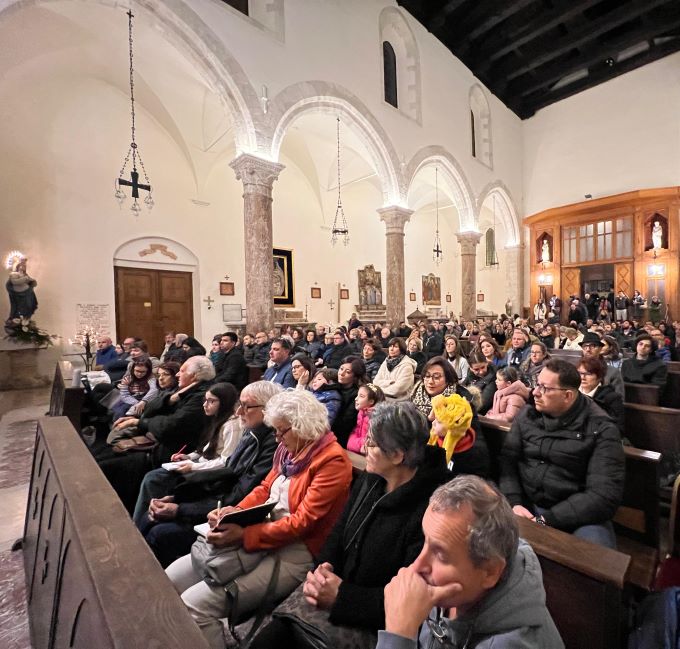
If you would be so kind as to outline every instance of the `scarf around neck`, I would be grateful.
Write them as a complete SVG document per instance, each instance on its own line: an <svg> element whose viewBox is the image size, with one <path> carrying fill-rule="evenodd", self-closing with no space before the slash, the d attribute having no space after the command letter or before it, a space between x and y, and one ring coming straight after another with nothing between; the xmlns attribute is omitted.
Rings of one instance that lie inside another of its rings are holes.
<svg viewBox="0 0 680 649"><path fill-rule="evenodd" d="M388 357L386 360L387 369L391 372L404 358L404 354L400 354L398 357L390 358Z"/></svg>
<svg viewBox="0 0 680 649"><path fill-rule="evenodd" d="M303 450L302 454L298 454L297 460L282 442L279 444L275 452L273 463L274 468L278 468L279 472L286 477L293 477L307 468L316 454L336 440L334 433L328 431L312 444Z"/></svg>

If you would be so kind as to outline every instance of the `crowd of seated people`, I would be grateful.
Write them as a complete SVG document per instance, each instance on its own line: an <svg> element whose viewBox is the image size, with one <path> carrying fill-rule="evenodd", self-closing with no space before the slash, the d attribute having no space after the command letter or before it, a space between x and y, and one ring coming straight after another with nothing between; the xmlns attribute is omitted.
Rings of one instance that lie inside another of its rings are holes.
<svg viewBox="0 0 680 649"><path fill-rule="evenodd" d="M436 487L455 476L489 477L489 454L478 414L512 425L500 457L499 491L485 483L474 483L476 499L506 498L515 514L609 547L616 547L611 520L622 498L624 463L622 446L624 381L665 385L668 360L678 359L677 325L580 319L564 328L546 316L537 322L503 316L494 322L441 322L367 326L355 319L351 327L275 330L240 336L231 331L216 335L208 352L194 337L168 332L159 361L149 356L145 340L125 338L119 355L110 339L101 338L99 362L125 397L112 409L106 441L99 439L90 449L154 553L164 567L212 646L224 647L221 618L236 623L268 598L270 607L285 598L252 646L271 646L272 638L288 638L281 646L306 647L299 630L316 626L323 646L332 647L345 638L355 647L387 646L400 627L390 615L390 578L399 581L398 570L426 564L428 530L442 514L432 511L421 529L420 520ZM268 502L277 502L270 518L254 525L212 528L224 514ZM366 456L366 471L348 497L352 472L343 448ZM121 439L145 437L151 446L138 451L114 448ZM407 524L392 518L406 503L417 516ZM578 364L559 359L563 350L582 354ZM197 535L194 525L210 522L207 537ZM505 563L491 589L503 583ZM253 382L252 369L261 370L261 380ZM519 550L513 544L505 561ZM576 301L569 312L581 310Z"/></svg>

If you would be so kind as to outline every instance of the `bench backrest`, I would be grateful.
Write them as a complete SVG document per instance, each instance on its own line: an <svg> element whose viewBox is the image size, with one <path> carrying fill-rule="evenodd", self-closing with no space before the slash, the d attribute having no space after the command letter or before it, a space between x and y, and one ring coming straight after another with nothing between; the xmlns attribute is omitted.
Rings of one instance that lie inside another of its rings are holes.
<svg viewBox="0 0 680 649"><path fill-rule="evenodd" d="M625 435L635 447L658 452L664 455L680 452L680 409L667 408L625 403Z"/></svg>
<svg viewBox="0 0 680 649"><path fill-rule="evenodd" d="M49 414L52 416L67 416L77 431L81 429L80 419L82 406L85 395L85 391L82 385L72 385L73 368L71 363L67 361L59 361L56 365L52 387L50 401Z"/></svg>
<svg viewBox="0 0 680 649"><path fill-rule="evenodd" d="M666 380L666 385L662 392L660 404L665 407L680 409L680 371L669 368Z"/></svg>
<svg viewBox="0 0 680 649"><path fill-rule="evenodd" d="M648 384L628 383L624 383L625 391L625 402L630 403L634 403L644 405L659 406L661 390L660 386Z"/></svg>
<svg viewBox="0 0 680 649"><path fill-rule="evenodd" d="M538 525L527 519L519 518L520 535L531 544L541 563L547 605L567 649L620 649L625 632L626 606L623 590L631 559L628 555L582 540L555 529Z"/></svg>
<svg viewBox="0 0 680 649"><path fill-rule="evenodd" d="M583 356L581 351L577 350L567 350L557 348L559 349L554 349L548 350L550 355L555 358L558 358L569 362L576 366L578 366Z"/></svg>
<svg viewBox="0 0 680 649"><path fill-rule="evenodd" d="M23 549L31 640L33 649L90 649L137 648L160 647L177 649L188 647L207 649L208 645L161 567L136 529L120 501L73 427L65 417L46 417L39 420L25 523Z"/></svg>

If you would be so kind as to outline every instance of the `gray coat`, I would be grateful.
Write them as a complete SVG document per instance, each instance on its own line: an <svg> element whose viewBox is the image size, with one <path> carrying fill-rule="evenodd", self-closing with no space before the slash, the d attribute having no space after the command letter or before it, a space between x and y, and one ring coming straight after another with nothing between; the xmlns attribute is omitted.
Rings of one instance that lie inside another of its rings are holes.
<svg viewBox="0 0 680 649"><path fill-rule="evenodd" d="M470 649L563 649L564 645L546 607L541 568L535 553L527 543L520 539L516 556L497 585L484 596L477 605L454 620L443 618L441 624L447 635L446 641L442 642L433 637L429 624L425 623L420 627L419 646L423 649L443 649L466 646ZM416 638L407 638L380 630L376 649L416 649ZM433 609L429 616L432 621L436 619L438 609Z"/></svg>

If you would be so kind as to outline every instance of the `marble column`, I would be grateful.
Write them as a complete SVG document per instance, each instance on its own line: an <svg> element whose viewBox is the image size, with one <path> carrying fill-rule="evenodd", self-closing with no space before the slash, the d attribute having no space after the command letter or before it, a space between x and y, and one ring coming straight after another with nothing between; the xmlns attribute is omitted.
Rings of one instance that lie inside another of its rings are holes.
<svg viewBox="0 0 680 649"><path fill-rule="evenodd" d="M522 314L523 296L523 260L524 244L505 247L506 283L506 290L505 301L509 298L513 305L512 309L512 313Z"/></svg>
<svg viewBox="0 0 680 649"><path fill-rule="evenodd" d="M404 267L404 227L413 213L413 210L391 205L377 210L386 227L386 317L390 326L396 326L405 319L405 290Z"/></svg>
<svg viewBox="0 0 680 649"><path fill-rule="evenodd" d="M272 250L273 246L272 223L272 186L285 166L248 154L242 154L230 163L236 174L237 180L243 181L244 217L245 283L246 293L246 329L251 332L268 331L274 326L273 287L273 271Z"/></svg>
<svg viewBox="0 0 680 649"><path fill-rule="evenodd" d="M462 317L464 321L472 320L476 318L477 307L476 304L476 248L481 238L481 234L477 232L464 232L456 234L461 250L461 283L462 305Z"/></svg>

